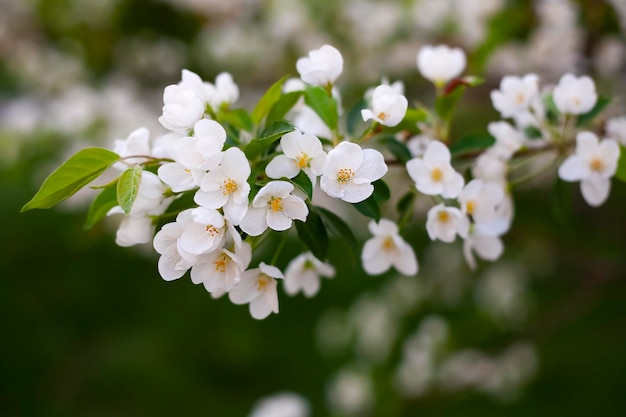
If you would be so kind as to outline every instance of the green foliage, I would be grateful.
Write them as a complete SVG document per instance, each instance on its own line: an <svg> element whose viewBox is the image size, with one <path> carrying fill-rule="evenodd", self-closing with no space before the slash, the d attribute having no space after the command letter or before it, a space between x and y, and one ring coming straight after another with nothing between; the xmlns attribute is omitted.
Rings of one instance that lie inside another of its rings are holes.
<svg viewBox="0 0 626 417"><path fill-rule="evenodd" d="M458 157L465 154L482 151L492 146L496 141L494 137L486 133L482 134L479 133L466 136L450 145L450 152L453 157Z"/></svg>
<svg viewBox="0 0 626 417"><path fill-rule="evenodd" d="M121 175L117 184L117 201L124 212L128 215L130 212L138 194L139 189L141 182L143 169L138 165L128 169Z"/></svg>
<svg viewBox="0 0 626 417"><path fill-rule="evenodd" d="M381 215L380 207L376 199L373 195L363 201L358 203L353 203L353 205L359 212L365 216L373 219L379 222Z"/></svg>
<svg viewBox="0 0 626 417"><path fill-rule="evenodd" d="M361 110L366 109L367 107L367 102L364 100L360 100L350 109L347 115L346 122L346 128L349 135L356 136L357 132L359 126L366 126L361 115Z"/></svg>
<svg viewBox="0 0 626 417"><path fill-rule="evenodd" d="M411 218L413 213L413 209L417 198L417 194L414 190L410 190L401 197L398 201L396 205L396 209L398 213L398 224L400 227L408 222Z"/></svg>
<svg viewBox="0 0 626 417"><path fill-rule="evenodd" d="M338 115L337 104L334 98L329 96L326 91L326 90L321 87L311 86L307 86L305 92L305 103L315 111L329 128L334 131L337 130L338 124Z"/></svg>
<svg viewBox="0 0 626 417"><path fill-rule="evenodd" d="M609 98L600 96L597 101L593 108L587 113L578 116L576 123L576 127L582 127L587 125L593 121L604 109L612 100Z"/></svg>
<svg viewBox="0 0 626 417"><path fill-rule="evenodd" d="M374 189L373 196L377 202L381 203L387 201L391 197L391 192L387 184L381 179L380 179L373 182Z"/></svg>
<svg viewBox="0 0 626 417"><path fill-rule="evenodd" d="M392 135L383 136L378 139L379 143L383 144L397 159L403 163L405 163L410 160L412 156L410 151L405 143L399 141L396 137Z"/></svg>
<svg viewBox="0 0 626 417"><path fill-rule="evenodd" d="M328 231L340 238L339 240L345 244L352 259L355 264L359 253L357 240L350 228L341 217L326 209L317 206L316 209Z"/></svg>
<svg viewBox="0 0 626 417"><path fill-rule="evenodd" d="M267 116L274 105L278 102L281 97L282 93L282 87L284 83L288 76L285 76L270 87L259 101L256 106L252 112L251 117L252 121L257 125Z"/></svg>
<svg viewBox="0 0 626 417"><path fill-rule="evenodd" d="M251 117L245 109L236 109L229 111L220 111L218 114L218 121L230 124L231 125L240 130L244 130L248 132L252 132L254 127L253 121Z"/></svg>
<svg viewBox="0 0 626 417"><path fill-rule="evenodd" d="M327 256L328 244L328 235L324 224L321 218L317 213L315 209L311 206L306 222L296 221L294 223L296 227L298 237L314 255L316 257L321 260L325 260Z"/></svg>
<svg viewBox="0 0 626 417"><path fill-rule="evenodd" d="M392 133L404 131L408 131L416 133L420 131L418 127L417 128L417 123L421 122L426 121L429 115L428 111L424 109L420 108L408 108L406 113L404 117L401 122L397 125L393 127L385 127L384 131L388 133Z"/></svg>
<svg viewBox="0 0 626 417"><path fill-rule="evenodd" d="M623 182L626 182L626 147L620 145L620 154L618 162L617 169L614 177Z"/></svg>
<svg viewBox="0 0 626 417"><path fill-rule="evenodd" d="M279 99L272 107L266 119L266 124L268 125L274 122L279 120L284 119L285 115L290 111L300 98L303 94L303 91L295 91L289 93L283 94Z"/></svg>
<svg viewBox="0 0 626 417"><path fill-rule="evenodd" d="M552 124L557 124L560 118L561 114L555 104L552 94L549 94L543 98L543 103L545 107L546 111L546 117L548 121Z"/></svg>
<svg viewBox="0 0 626 417"><path fill-rule="evenodd" d="M31 200L21 208L21 212L37 208L47 209L68 198L99 176L115 162L120 159L119 155L113 152L103 148L87 148L80 151L70 158L49 176L44 182L39 190Z"/></svg>
<svg viewBox="0 0 626 417"><path fill-rule="evenodd" d="M294 130L294 126L288 122L280 120L273 123L262 131L259 135L259 137L254 139L247 144L244 150L245 154L249 159L253 159L260 155L270 147L273 143L284 135Z"/></svg>
<svg viewBox="0 0 626 417"><path fill-rule="evenodd" d="M306 194L309 200L312 200L313 196L313 185L310 179L304 171L300 171L295 177L290 180L301 190Z"/></svg>
<svg viewBox="0 0 626 417"><path fill-rule="evenodd" d="M526 126L523 130L524 133L527 138L532 139L538 139L543 137L541 130L535 126Z"/></svg>
<svg viewBox="0 0 626 417"><path fill-rule="evenodd" d="M106 217L107 213L114 207L118 205L117 196L117 184L118 178L114 182L107 185L94 200L90 206L84 226L85 229L90 229L101 220Z"/></svg>

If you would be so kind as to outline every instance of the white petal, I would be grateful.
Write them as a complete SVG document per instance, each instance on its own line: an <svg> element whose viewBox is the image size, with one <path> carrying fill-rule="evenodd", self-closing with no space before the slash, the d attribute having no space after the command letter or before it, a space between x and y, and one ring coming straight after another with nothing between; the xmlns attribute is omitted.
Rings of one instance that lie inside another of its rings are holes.
<svg viewBox="0 0 626 417"><path fill-rule="evenodd" d="M235 304L244 304L248 303L259 296L259 293L257 289L257 284L256 280L259 273L259 269L254 269L245 272L237 285L229 293L229 300Z"/></svg>
<svg viewBox="0 0 626 417"><path fill-rule="evenodd" d="M386 174L388 169L383 156L380 152L373 149L365 149L363 152L363 162L355 173L355 180L360 179L367 179L368 182L372 182L381 178Z"/></svg>
<svg viewBox="0 0 626 417"><path fill-rule="evenodd" d="M417 274L418 269L418 265L416 256L411 246L405 243L405 244L398 247L399 251L398 255L395 257L393 265L399 272L405 275L410 276Z"/></svg>
<svg viewBox="0 0 626 417"><path fill-rule="evenodd" d="M364 270L371 275L377 275L386 272L391 266L390 258L384 254L381 250L382 239L376 237L366 241L363 249L361 258Z"/></svg>
<svg viewBox="0 0 626 417"><path fill-rule="evenodd" d="M295 196L291 196L284 199L283 204L284 204L283 208L285 213L288 217L292 219L296 219L302 221L306 221L309 212L308 208L306 204L303 200Z"/></svg>
<svg viewBox="0 0 626 417"><path fill-rule="evenodd" d="M606 179L596 175L593 175L582 180L580 185L582 194L587 203L592 206L595 207L602 205L608 197L610 190L610 179Z"/></svg>
<svg viewBox="0 0 626 417"><path fill-rule="evenodd" d="M428 146L424 155L424 160L427 165L434 164L440 162L450 163L451 156L448 147L440 141L432 141Z"/></svg>
<svg viewBox="0 0 626 417"><path fill-rule="evenodd" d="M588 163L579 156L577 155L571 155L561 164L558 170L558 175L562 180L571 182L580 180L588 176L590 171Z"/></svg>
<svg viewBox="0 0 626 417"><path fill-rule="evenodd" d="M258 208L250 207L247 212L245 216L242 220L239 225L242 230L247 234L251 236L258 236L262 234L268 227L266 218L267 210L263 208Z"/></svg>
<svg viewBox="0 0 626 417"><path fill-rule="evenodd" d="M278 179L284 177L289 178L293 178L298 174L300 170L293 158L292 159L284 155L279 155L274 157L266 167L265 171L269 178Z"/></svg>
<svg viewBox="0 0 626 417"><path fill-rule="evenodd" d="M340 198L343 200L350 203L357 203L363 201L372 195L375 187L371 184L355 184L351 182L343 185L343 196Z"/></svg>

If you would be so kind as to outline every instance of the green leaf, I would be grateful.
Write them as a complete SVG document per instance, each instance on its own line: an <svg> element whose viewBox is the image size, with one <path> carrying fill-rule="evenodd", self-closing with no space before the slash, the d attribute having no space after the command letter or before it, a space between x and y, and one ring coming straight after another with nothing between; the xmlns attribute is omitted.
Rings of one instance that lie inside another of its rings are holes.
<svg viewBox="0 0 626 417"><path fill-rule="evenodd" d="M578 116L576 123L576 127L581 127L591 123L596 116L601 113L604 108L611 102L611 99L606 97L599 97L594 107L587 113Z"/></svg>
<svg viewBox="0 0 626 417"><path fill-rule="evenodd" d="M460 84L457 86L448 93L437 97L435 104L435 108L437 113L442 120L448 121L452 118L454 111L466 88L464 84Z"/></svg>
<svg viewBox="0 0 626 417"><path fill-rule="evenodd" d="M294 222L297 232L299 238L313 254L316 257L321 260L325 260L327 255L328 245L328 235L324 224L321 218L312 207L307 218L306 222L296 221Z"/></svg>
<svg viewBox="0 0 626 417"><path fill-rule="evenodd" d="M560 118L561 114L557 108L552 95L551 94L543 97L543 103L545 107L546 111L546 118L552 125L557 124Z"/></svg>
<svg viewBox="0 0 626 417"><path fill-rule="evenodd" d="M21 212L36 208L40 208L44 209L49 208L71 196L96 178L114 163L120 159L120 156L113 152L103 148L87 148L80 151L74 155L52 173L44 182L39 190L31 200L22 207Z"/></svg>
<svg viewBox="0 0 626 417"><path fill-rule="evenodd" d="M121 175L117 184L117 200L120 206L127 215L129 214L137 196L141 182L143 170L141 166L138 165L128 169Z"/></svg>
<svg viewBox="0 0 626 417"><path fill-rule="evenodd" d="M622 146L620 146L620 154L618 162L617 169L614 177L621 181L626 182L626 147Z"/></svg>
<svg viewBox="0 0 626 417"><path fill-rule="evenodd" d="M357 130L360 125L366 126L361 115L361 110L366 109L367 107L367 103L364 99L355 104L348 113L346 120L346 128L349 135L354 136L357 134Z"/></svg>
<svg viewBox="0 0 626 417"><path fill-rule="evenodd" d="M379 143L383 144L397 159L403 163L405 163L413 158L410 151L405 143L399 141L396 137L392 135L387 136L383 136L378 139Z"/></svg>
<svg viewBox="0 0 626 417"><path fill-rule="evenodd" d="M254 125L251 117L245 109L233 109L235 110L220 112L218 115L218 121L223 123L227 123L237 128L237 129L244 130L248 132L252 132Z"/></svg>
<svg viewBox="0 0 626 417"><path fill-rule="evenodd" d="M274 122L283 119L285 116L293 107L297 102L299 98L303 95L303 91L293 91L293 92L282 94L278 101L273 105L266 119L266 124L269 125Z"/></svg>
<svg viewBox="0 0 626 417"><path fill-rule="evenodd" d="M331 130L336 130L338 125L338 116L337 103L333 97L329 97L325 89L321 87L311 86L307 86L305 92L305 103L314 110Z"/></svg>
<svg viewBox="0 0 626 417"><path fill-rule="evenodd" d="M408 108L404 118L397 126L391 127L384 127L384 133L394 133L403 131L407 131L415 133L419 133L420 129L418 128L417 123L427 120L428 116L428 111L424 109Z"/></svg>
<svg viewBox="0 0 626 417"><path fill-rule="evenodd" d="M252 140L245 146L244 152L249 159L253 159L261 154L266 150L277 140L287 133L292 131L296 128L288 122L280 120L273 123L261 132L258 138Z"/></svg>
<svg viewBox="0 0 626 417"><path fill-rule="evenodd" d="M288 77L287 75L279 80L269 88L263 96L259 101L251 114L251 118L254 123L258 125L269 113L271 109L276 103L280 98L282 94L282 88L283 84Z"/></svg>
<svg viewBox="0 0 626 417"><path fill-rule="evenodd" d="M389 188L387 184L381 179L380 179L373 182L374 190L373 195L372 195L377 202L381 203L389 200L391 193Z"/></svg>
<svg viewBox="0 0 626 417"><path fill-rule="evenodd" d="M564 226L571 220L573 213L573 207L571 194L569 184L557 177L554 188L550 196L552 204L551 205L553 216L559 225Z"/></svg>
<svg viewBox="0 0 626 417"><path fill-rule="evenodd" d="M112 208L118 205L117 198L117 182L120 178L116 178L114 182L108 184L96 197L90 206L84 226L86 230L90 229L97 223L105 217Z"/></svg>
<svg viewBox="0 0 626 417"><path fill-rule="evenodd" d="M539 139L543 137L543 135L541 131L538 127L530 125L531 126L526 126L524 129L524 133L527 138L532 139Z"/></svg>
<svg viewBox="0 0 626 417"><path fill-rule="evenodd" d="M353 206L362 214L377 221L377 223L380 219L381 215L380 207L376 199L373 195L363 201L358 203L353 203Z"/></svg>
<svg viewBox="0 0 626 417"><path fill-rule="evenodd" d="M326 209L320 207L316 207L316 211L319 213L328 231L340 238L341 242L345 243L354 262L358 259L358 244L357 240L349 226L345 222L343 219L332 212Z"/></svg>
<svg viewBox="0 0 626 417"><path fill-rule="evenodd" d="M482 151L487 148L491 147L496 141L494 137L488 134L475 133L464 137L459 140L454 142L450 147L450 152L453 158L469 153Z"/></svg>
<svg viewBox="0 0 626 417"><path fill-rule="evenodd" d="M404 194L398 201L396 207L399 216L398 225L400 227L406 223L412 216L417 195L418 194L411 190Z"/></svg>
<svg viewBox="0 0 626 417"><path fill-rule="evenodd" d="M311 201L313 197L313 185L310 179L302 169L299 174L290 180L301 190L305 193Z"/></svg>

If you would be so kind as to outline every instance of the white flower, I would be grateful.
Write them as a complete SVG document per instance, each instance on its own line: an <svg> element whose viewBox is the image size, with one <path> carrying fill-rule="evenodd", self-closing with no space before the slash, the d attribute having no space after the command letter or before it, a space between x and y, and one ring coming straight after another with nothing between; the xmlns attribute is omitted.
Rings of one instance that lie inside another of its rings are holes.
<svg viewBox="0 0 626 417"><path fill-rule="evenodd" d="M522 77L505 76L501 81L499 90L491 91L491 98L494 108L499 111L503 118L513 117L528 110L531 103L538 93L538 76L534 74L528 74Z"/></svg>
<svg viewBox="0 0 626 417"><path fill-rule="evenodd" d="M597 100L597 96L593 80L589 76L576 77L571 74L565 74L560 79L558 85L554 88L553 95L554 102L557 108L561 113L575 115L585 114L593 108Z"/></svg>
<svg viewBox="0 0 626 417"><path fill-rule="evenodd" d="M191 270L191 279L194 284L202 283L207 291L212 293L213 297L218 297L232 290L235 285L239 282L251 259L251 248L249 243L242 242L238 245L234 245L234 252L225 248L220 249L197 257L196 261Z"/></svg>
<svg viewBox="0 0 626 417"><path fill-rule="evenodd" d="M246 233L253 236L257 236L263 233L268 227L277 231L283 231L290 228L293 220L305 221L308 214L308 209L305 202L300 198L290 193L294 190L293 184L285 181L271 181L259 190L247 212L240 224L241 229Z"/></svg>
<svg viewBox="0 0 626 417"><path fill-rule="evenodd" d="M410 152L412 157L422 157L424 154L428 146L434 139L431 138L425 135L417 135L410 138L407 142L407 147Z"/></svg>
<svg viewBox="0 0 626 417"><path fill-rule="evenodd" d="M612 139L605 139L599 142L597 136L591 132L580 132L577 136L577 144L575 153L566 159L559 168L558 173L560 178L566 181L581 181L580 185L582 194L587 203L592 206L600 206L608 197L611 183L610 178L615 174L620 153L619 145Z"/></svg>
<svg viewBox="0 0 626 417"><path fill-rule="evenodd" d="M371 119L385 126L392 127L397 125L401 122L405 115L407 110L408 104L406 97L388 85L379 85L374 91L372 99L372 109L363 109L361 113L363 120L366 121Z"/></svg>
<svg viewBox="0 0 626 417"><path fill-rule="evenodd" d="M427 215L427 221L426 226L428 234L431 240L441 240L445 242L450 243L454 241L457 234L463 238L467 237L469 226L469 222L467 218L458 208L452 207L446 207L443 203L435 206L430 209Z"/></svg>
<svg viewBox="0 0 626 417"><path fill-rule="evenodd" d="M231 301L236 304L244 304L249 303L249 309L252 317L259 320L266 318L271 312L278 313L279 309L277 291L277 283L276 279L282 279L283 275L279 269L273 266L261 262L258 268L244 272L237 286L228 294Z"/></svg>
<svg viewBox="0 0 626 417"><path fill-rule="evenodd" d="M154 237L153 241L153 245L157 253L161 255L158 261L158 271L162 278L167 281L171 281L180 278L185 274L187 270L193 266L193 262L188 259L193 259L192 254L182 253L182 249L178 245L179 239L185 229L185 225L192 220L191 208L178 214L176 221L165 224L161 229Z"/></svg>
<svg viewBox="0 0 626 417"><path fill-rule="evenodd" d="M223 153L222 160L219 166L208 173L203 179L201 183L201 188L195 195L194 199L196 203L202 206L215 209L224 208L224 214L232 221L234 225L238 225L241 220L245 215L248 209L248 195L250 191L250 186L247 181L251 171L249 163L244 153L240 149L233 147L228 149Z"/></svg>
<svg viewBox="0 0 626 417"><path fill-rule="evenodd" d="M497 219L497 214L496 209L503 200L504 196L504 190L496 184L488 184L479 179L472 179L464 188L459 195L458 200L461 205L462 212L471 216L475 223L490 223Z"/></svg>
<svg viewBox="0 0 626 417"><path fill-rule="evenodd" d="M429 144L422 158L415 158L408 161L406 167L409 174L415 183L416 188L422 193L430 195L441 195L446 198L456 198L464 185L464 180L462 176L454 170L450 163L451 157L449 150L444 144L438 141L432 141Z"/></svg>
<svg viewBox="0 0 626 417"><path fill-rule="evenodd" d="M607 137L614 139L624 146L626 146L626 116L620 116L608 120L605 127Z"/></svg>
<svg viewBox="0 0 626 417"><path fill-rule="evenodd" d="M343 59L339 51L335 48L329 45L325 45L320 48L309 52L308 57L301 57L296 63L296 67L301 79L305 82L313 85L325 87L334 83L341 73L343 69Z"/></svg>
<svg viewBox="0 0 626 417"><path fill-rule="evenodd" d="M209 103L213 109L217 109L224 105L230 105L237 101L239 97L239 89L236 83L235 83L231 74L223 71L222 73L218 74L215 81L214 93L209 99Z"/></svg>
<svg viewBox="0 0 626 417"><path fill-rule="evenodd" d="M221 247L225 239L226 225L224 218L217 210L204 207L201 206L191 210L192 221L187 222L179 240L179 247L189 254L198 255L211 252Z"/></svg>
<svg viewBox="0 0 626 417"><path fill-rule="evenodd" d="M249 417L310 417L310 407L305 398L297 394L288 392L284 392L265 397L256 402Z"/></svg>
<svg viewBox="0 0 626 417"><path fill-rule="evenodd" d="M499 236L487 235L482 234L475 230L475 231L465 238L463 245L463 253L470 269L475 270L477 266L473 251L481 258L485 260L494 261L500 257L504 250L504 246Z"/></svg>
<svg viewBox="0 0 626 417"><path fill-rule="evenodd" d="M322 174L327 154L323 150L321 142L318 138L311 134L305 133L304 134L297 130L295 130L281 137L281 147L284 154L275 157L267 166L265 171L269 178L278 179L283 177L288 178L293 178L301 171L305 172L311 181L312 185L315 186L317 176Z"/></svg>
<svg viewBox="0 0 626 417"><path fill-rule="evenodd" d="M226 132L222 126L214 120L202 119L195 123L194 128L194 135L191 137L183 137L175 141L172 145L172 155L175 161L179 163L184 167L190 169L196 169L206 171L214 169L221 161L222 156L221 151L226 140Z"/></svg>
<svg viewBox="0 0 626 417"><path fill-rule="evenodd" d="M321 262L310 251L299 255L289 263L285 271L285 275L284 288L286 293L290 295L294 295L301 291L308 297L312 297L319 291L320 285L320 276L330 278L335 277L335 270L333 266L329 264Z"/></svg>
<svg viewBox="0 0 626 417"><path fill-rule="evenodd" d="M377 223L371 220L368 227L374 237L366 241L361 256L364 269L368 274L373 275L384 273L393 266L400 272L405 275L416 275L418 268L417 259L412 247L399 235L397 225L393 222L387 219L382 219Z"/></svg>
<svg viewBox="0 0 626 417"><path fill-rule="evenodd" d="M165 88L163 97L164 103L163 110L163 114L159 117L159 121L166 129L178 132L185 132L193 127L195 123L203 117L205 107L194 91L185 89L178 85L170 85Z"/></svg>
<svg viewBox="0 0 626 417"><path fill-rule="evenodd" d="M329 152L320 182L321 189L331 197L338 198L350 203L356 203L367 199L373 192L375 187L370 183L383 177L388 169L380 152L372 149L362 149L359 145L348 142L343 142Z"/></svg>
<svg viewBox="0 0 626 417"><path fill-rule="evenodd" d="M466 58L464 53L461 49L455 48L451 48L445 45L440 45L435 47L431 46L425 46L420 49L417 58L417 66L419 71L423 77L433 82L436 86L441 87L447 82L461 74L465 68L466 64Z"/></svg>
<svg viewBox="0 0 626 417"><path fill-rule="evenodd" d="M116 139L114 146L113 151L121 157L125 158L125 162L132 164L140 163L145 161L145 158L126 158L132 156L151 156L151 150L149 142L149 136L150 134L148 128L143 127L134 131L124 140ZM114 166L119 169L127 169L126 165L122 163L116 163Z"/></svg>
<svg viewBox="0 0 626 417"><path fill-rule="evenodd" d="M524 140L523 134L508 123L503 121L498 122L493 122L489 123L488 128L489 133L496 139L496 143L488 151L499 157L506 160L511 158L515 152L521 148Z"/></svg>
<svg viewBox="0 0 626 417"><path fill-rule="evenodd" d="M497 155L489 150L481 154L475 161L472 171L473 176L486 182L495 183L504 187L507 182L507 164Z"/></svg>
<svg viewBox="0 0 626 417"><path fill-rule="evenodd" d="M115 241L118 246L127 247L139 244L144 244L150 242L154 231L154 226L150 217L140 215L135 216L127 216L123 218L118 228ZM111 210L109 214L114 213Z"/></svg>

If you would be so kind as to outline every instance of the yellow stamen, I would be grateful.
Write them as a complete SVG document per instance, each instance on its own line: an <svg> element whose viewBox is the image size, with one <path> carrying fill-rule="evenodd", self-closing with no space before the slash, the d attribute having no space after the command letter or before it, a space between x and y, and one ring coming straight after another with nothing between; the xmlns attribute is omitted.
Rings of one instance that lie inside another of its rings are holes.
<svg viewBox="0 0 626 417"><path fill-rule="evenodd" d="M213 238L215 235L219 235L219 230L215 227L211 225L207 225L206 224L205 229Z"/></svg>
<svg viewBox="0 0 626 417"><path fill-rule="evenodd" d="M222 254L217 260L212 263L215 265L215 270L218 272L222 272L222 273L226 272L227 266L230 260L230 259L226 254Z"/></svg>
<svg viewBox="0 0 626 417"><path fill-rule="evenodd" d="M450 221L450 215L447 211L443 210L442 210L440 211L439 211L437 216L440 223L446 223Z"/></svg>
<svg viewBox="0 0 626 417"><path fill-rule="evenodd" d="M282 198L272 197L269 203L270 207L273 212L283 211L283 203Z"/></svg>
<svg viewBox="0 0 626 417"><path fill-rule="evenodd" d="M225 195L229 195L237 191L238 187L238 185L235 181L230 178L228 180L224 180L222 186L221 184L220 189L223 189L223 194Z"/></svg>
<svg viewBox="0 0 626 417"><path fill-rule="evenodd" d="M346 183L351 181L354 175L354 171L352 169L348 168L343 168L338 171L337 176L337 181L342 184Z"/></svg>
<svg viewBox="0 0 626 417"><path fill-rule="evenodd" d="M466 202L466 210L467 214L472 215L474 214L476 203L472 200Z"/></svg>
<svg viewBox="0 0 626 417"><path fill-rule="evenodd" d="M385 250L391 251L391 250L395 249L395 244L392 237L390 236L389 236L383 241L382 248Z"/></svg>
<svg viewBox="0 0 626 417"><path fill-rule="evenodd" d="M189 173L192 171L190 169L186 169L185 167L184 172Z"/></svg>
<svg viewBox="0 0 626 417"><path fill-rule="evenodd" d="M604 170L604 164L600 159L596 157L595 159L594 157L590 163L590 168L594 171L599 172L603 170Z"/></svg>
<svg viewBox="0 0 626 417"><path fill-rule="evenodd" d="M307 154L306 155L303 151L299 156L295 158L296 165L297 165L299 169L302 169L308 166L309 164L310 159Z"/></svg>
<svg viewBox="0 0 626 417"><path fill-rule="evenodd" d="M388 118L388 114L383 112L380 112L377 116L377 118L383 121L384 121Z"/></svg>
<svg viewBox="0 0 626 417"><path fill-rule="evenodd" d="M265 292L266 291L268 286L271 281L271 278L264 274L260 274L258 277L256 282L257 286L257 291L261 292L261 291Z"/></svg>
<svg viewBox="0 0 626 417"><path fill-rule="evenodd" d="M430 173L431 180L435 182L437 182L441 181L443 177L443 173L441 169L437 168L434 168Z"/></svg>
<svg viewBox="0 0 626 417"><path fill-rule="evenodd" d="M516 99L516 103L518 104L522 104L525 100L525 95L521 92L517 94Z"/></svg>

